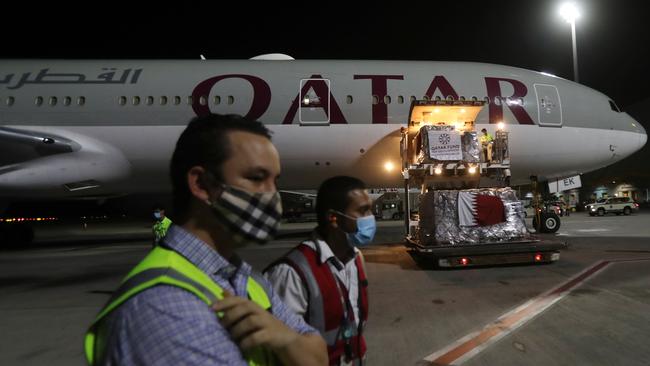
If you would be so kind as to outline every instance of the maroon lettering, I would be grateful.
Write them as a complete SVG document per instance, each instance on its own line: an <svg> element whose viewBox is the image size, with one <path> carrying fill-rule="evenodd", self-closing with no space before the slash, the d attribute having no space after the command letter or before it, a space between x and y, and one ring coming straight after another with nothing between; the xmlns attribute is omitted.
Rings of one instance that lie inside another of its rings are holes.
<svg viewBox="0 0 650 366"><path fill-rule="evenodd" d="M260 118L266 111L270 105L271 97L271 90L268 84L261 78L255 76L242 74L229 74L227 75L222 75L207 79L197 85L192 93L193 100L192 107L197 116L203 116L211 113L209 106L209 101L205 100L205 105L201 105L201 97L208 98L210 91L216 83L222 80L232 78L238 78L243 79L249 82L253 89L253 97L250 108L245 117L249 119L256 120Z"/></svg>
<svg viewBox="0 0 650 366"><path fill-rule="evenodd" d="M511 103L505 103L507 97L513 100L526 97L527 89L525 85L519 81L513 79L485 77L485 79L488 96L490 100L489 109L489 123L494 124L503 121L503 105L506 104L520 124L534 124L531 118L522 105ZM501 90L500 82L505 82L509 83L513 86L514 92L512 96L506 97L503 96ZM497 96L502 102L498 105L494 102Z"/></svg>
<svg viewBox="0 0 650 366"><path fill-rule="evenodd" d="M435 91L439 89L445 99L450 96L455 100L458 100L459 98L458 94L444 76L439 75L435 76L425 94L429 99L432 99Z"/></svg>
<svg viewBox="0 0 650 366"><path fill-rule="evenodd" d="M305 95L312 89L320 101L327 101L328 96L330 99L329 111L325 102L313 106L313 108L322 108L329 118L331 124L348 124L334 97L329 90L327 83L323 80L314 80L312 79L323 79L321 75L315 74L310 77L312 80L308 80L302 87L300 94L295 97L283 121L283 124L292 124L299 107L299 99L301 95Z"/></svg>
<svg viewBox="0 0 650 366"><path fill-rule="evenodd" d="M384 99L387 94L387 80L391 79L394 80L402 80L404 79L402 75L354 75L354 80L371 79L371 89L372 95L378 97L378 103L372 105L372 124L388 124L388 111L387 104L383 102Z"/></svg>

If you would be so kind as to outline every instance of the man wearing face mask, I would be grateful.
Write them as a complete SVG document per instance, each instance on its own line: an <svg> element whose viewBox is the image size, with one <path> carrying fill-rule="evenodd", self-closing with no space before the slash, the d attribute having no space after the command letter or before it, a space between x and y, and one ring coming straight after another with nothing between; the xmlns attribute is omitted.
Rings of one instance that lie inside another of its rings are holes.
<svg viewBox="0 0 650 366"><path fill-rule="evenodd" d="M265 270L265 274L278 294L286 304L310 324L320 331L327 343L330 365L360 365L364 363L366 348L363 332L368 314L367 281L365 267L362 255L357 248L368 244L373 240L376 229L375 219L371 211L372 202L362 181L352 177L338 176L329 179L322 183L317 194L316 211L318 219L318 226L309 239L303 242Z"/></svg>
<svg viewBox="0 0 650 366"><path fill-rule="evenodd" d="M316 331L284 305L265 279L237 256L234 249L250 243L261 244L271 239L277 228L281 215L281 204L275 183L281 170L278 153L270 140L270 133L261 123L236 116L210 115L193 119L178 140L171 163L175 221L163 239L127 276L86 333L85 348L88 364L96 365L325 365L327 358L325 344Z"/></svg>

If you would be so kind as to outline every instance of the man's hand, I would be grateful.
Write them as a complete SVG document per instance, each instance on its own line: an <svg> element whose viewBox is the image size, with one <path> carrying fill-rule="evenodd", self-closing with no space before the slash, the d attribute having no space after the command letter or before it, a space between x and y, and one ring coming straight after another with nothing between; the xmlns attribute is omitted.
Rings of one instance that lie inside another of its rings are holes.
<svg viewBox="0 0 650 366"><path fill-rule="evenodd" d="M300 335L255 303L247 299L226 293L224 299L217 302L211 306L214 311L223 313L223 317L220 318L222 325L228 330L232 337L239 345L241 349L247 350L256 346L262 346L275 351L281 351L290 345L298 339Z"/></svg>

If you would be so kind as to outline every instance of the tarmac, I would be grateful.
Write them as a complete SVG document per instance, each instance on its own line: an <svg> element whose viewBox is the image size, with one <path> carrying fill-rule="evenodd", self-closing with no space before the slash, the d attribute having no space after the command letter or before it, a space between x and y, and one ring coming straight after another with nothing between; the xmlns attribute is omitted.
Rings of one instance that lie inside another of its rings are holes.
<svg viewBox="0 0 650 366"><path fill-rule="evenodd" d="M629 216L591 217L581 211L563 219L558 233L540 235L545 238L568 241L569 246L556 264L504 266L451 270L436 269L424 260L418 260L402 245L403 221L380 222L375 243L363 249L368 265L370 312L366 334L369 365L650 365L650 212L641 212ZM64 224L40 227L36 232L36 246L0 251L0 365L83 365L83 333L122 278L150 249L150 223L124 220L117 223ZM261 269L295 245L314 227L313 223L284 224L279 238L265 246L252 246L241 249L238 253L255 268Z"/></svg>

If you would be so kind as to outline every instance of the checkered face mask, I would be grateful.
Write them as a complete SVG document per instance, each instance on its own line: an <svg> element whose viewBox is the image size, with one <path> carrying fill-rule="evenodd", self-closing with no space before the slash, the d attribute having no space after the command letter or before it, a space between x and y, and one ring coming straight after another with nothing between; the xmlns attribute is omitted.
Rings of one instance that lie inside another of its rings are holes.
<svg viewBox="0 0 650 366"><path fill-rule="evenodd" d="M222 185L222 194L214 201L208 202L217 218L234 234L234 239L241 244L252 242L259 244L264 244L273 238L279 225L282 213L281 199L279 192L253 193L226 185Z"/></svg>

